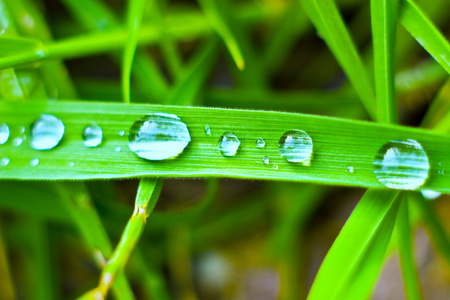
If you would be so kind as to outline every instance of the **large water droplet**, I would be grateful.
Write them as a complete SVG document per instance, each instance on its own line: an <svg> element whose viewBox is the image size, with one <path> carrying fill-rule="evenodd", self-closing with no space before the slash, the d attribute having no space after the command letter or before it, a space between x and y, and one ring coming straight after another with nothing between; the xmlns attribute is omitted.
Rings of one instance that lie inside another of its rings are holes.
<svg viewBox="0 0 450 300"><path fill-rule="evenodd" d="M31 158L30 165L30 166L34 166L33 167L38 165L39 163L39 159L37 158L33 158L32 160Z"/></svg>
<svg viewBox="0 0 450 300"><path fill-rule="evenodd" d="M440 194L442 193L438 192L432 190L424 189L420 191L423 197L428 200L432 200L436 199L442 195Z"/></svg>
<svg viewBox="0 0 450 300"><path fill-rule="evenodd" d="M222 155L227 157L231 157L235 155L236 154L241 143L237 136L232 133L228 132L224 132L220 138L219 139L218 144L219 150Z"/></svg>
<svg viewBox="0 0 450 300"><path fill-rule="evenodd" d="M33 122L30 129L31 143L31 148L38 150L48 150L52 149L58 145L62 138L64 134L65 127L62 121L56 117L52 115L48 114L42 114L37 120Z"/></svg>
<svg viewBox="0 0 450 300"><path fill-rule="evenodd" d="M91 125L86 126L83 130L82 134L83 142L84 146L89 147L96 147L100 145L102 141L103 136L103 132L101 128L101 127L94 123L89 124Z"/></svg>
<svg viewBox="0 0 450 300"><path fill-rule="evenodd" d="M136 121L131 127L129 137L129 146L130 150L136 153L139 157L150 160L162 160L176 157L178 155L184 150L191 140L190 134L186 124L179 119L178 115L157 113L155 114L148 115Z"/></svg>
<svg viewBox="0 0 450 300"><path fill-rule="evenodd" d="M313 145L311 137L304 131L300 130L291 130L284 133L280 139L278 146L281 156L290 162L298 163L302 163L305 165L309 165L311 158L313 149Z"/></svg>
<svg viewBox="0 0 450 300"><path fill-rule="evenodd" d="M374 162L374 172L379 182L389 188L409 190L415 190L424 184L428 176L430 166L428 157L423 148L417 141L410 139L398 141L394 140L387 143L381 147L376 156Z"/></svg>
<svg viewBox="0 0 450 300"><path fill-rule="evenodd" d="M10 131L9 126L5 123L1 123L0 126L0 145L1 145L5 144L8 140L10 135Z"/></svg>
<svg viewBox="0 0 450 300"><path fill-rule="evenodd" d="M1 159L0 163L2 166L6 166L10 163L10 159L6 157L5 157Z"/></svg>
<svg viewBox="0 0 450 300"><path fill-rule="evenodd" d="M258 138L256 142L256 147L259 148L264 148L265 146L265 142L263 138Z"/></svg>

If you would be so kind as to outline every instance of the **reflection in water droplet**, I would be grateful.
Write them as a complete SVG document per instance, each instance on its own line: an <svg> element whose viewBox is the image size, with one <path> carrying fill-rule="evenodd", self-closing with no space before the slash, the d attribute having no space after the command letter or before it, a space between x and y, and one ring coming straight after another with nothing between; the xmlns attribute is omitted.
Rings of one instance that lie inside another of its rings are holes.
<svg viewBox="0 0 450 300"><path fill-rule="evenodd" d="M20 137L16 137L18 138L14 138L12 142L13 146L17 147L21 145L23 143L23 139Z"/></svg>
<svg viewBox="0 0 450 300"><path fill-rule="evenodd" d="M163 160L176 157L187 147L191 140L190 134L186 124L180 120L178 116L172 114L158 113L154 114L148 115L136 121L131 127L129 135L129 148L140 157L149 160Z"/></svg>
<svg viewBox="0 0 450 300"><path fill-rule="evenodd" d="M438 192L432 190L424 189L420 191L423 197L428 200L432 200L436 199L442 195L440 194L442 193Z"/></svg>
<svg viewBox="0 0 450 300"><path fill-rule="evenodd" d="M30 131L31 147L36 150L48 150L52 149L58 145L64 135L65 127L62 121L56 117L52 115L48 114L42 114L37 120L32 123Z"/></svg>
<svg viewBox="0 0 450 300"><path fill-rule="evenodd" d="M300 130L290 130L283 134L279 141L278 148L281 155L285 159L290 162L297 163L302 163L309 166L313 150L313 145L311 137L304 131Z"/></svg>
<svg viewBox="0 0 450 300"><path fill-rule="evenodd" d="M5 144L8 140L10 135L10 131L9 126L5 123L1 123L0 126L0 145L1 145Z"/></svg>
<svg viewBox="0 0 450 300"><path fill-rule="evenodd" d="M347 172L352 173L354 172L354 167L352 166L348 166L347 168Z"/></svg>
<svg viewBox="0 0 450 300"><path fill-rule="evenodd" d="M101 127L94 123L89 124L91 125L86 126L83 130L82 134L83 142L84 146L89 147L96 147L100 145L102 141L103 136L103 132L101 128Z"/></svg>
<svg viewBox="0 0 450 300"><path fill-rule="evenodd" d="M206 135L210 135L211 134L211 130L209 126L205 126L204 131Z"/></svg>
<svg viewBox="0 0 450 300"><path fill-rule="evenodd" d="M265 146L265 142L263 138L258 138L256 142L256 147L259 148L264 148Z"/></svg>
<svg viewBox="0 0 450 300"><path fill-rule="evenodd" d="M119 146L115 148L115 152L121 152L121 147Z"/></svg>
<svg viewBox="0 0 450 300"><path fill-rule="evenodd" d="M6 157L4 158L2 158L0 162L0 163L2 166L6 166L10 163L10 159Z"/></svg>
<svg viewBox="0 0 450 300"><path fill-rule="evenodd" d="M270 161L269 157L265 156L262 158L262 160L263 164L268 165Z"/></svg>
<svg viewBox="0 0 450 300"><path fill-rule="evenodd" d="M389 188L409 190L414 190L423 185L428 177L428 174L430 166L428 157L421 145L417 141L410 139L398 141L394 140L387 143L381 147L376 156L374 162L374 172L379 182Z"/></svg>
<svg viewBox="0 0 450 300"><path fill-rule="evenodd" d="M218 145L219 151L223 156L230 157L234 156L236 154L241 143L237 136L230 132L224 132L220 138L219 137Z"/></svg>
<svg viewBox="0 0 450 300"><path fill-rule="evenodd" d="M30 165L33 166L33 167L38 165L39 163L39 159L38 158L34 158L30 161Z"/></svg>
<svg viewBox="0 0 450 300"><path fill-rule="evenodd" d="M118 132L119 137L120 136L124 136L125 134L125 130L121 130L119 131Z"/></svg>

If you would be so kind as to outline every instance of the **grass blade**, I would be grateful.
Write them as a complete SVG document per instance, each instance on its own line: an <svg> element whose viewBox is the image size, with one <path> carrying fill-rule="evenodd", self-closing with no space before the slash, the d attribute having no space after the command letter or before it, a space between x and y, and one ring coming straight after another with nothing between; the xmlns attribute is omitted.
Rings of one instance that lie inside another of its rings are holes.
<svg viewBox="0 0 450 300"><path fill-rule="evenodd" d="M378 121L382 123L388 123L395 124L397 119L396 113L395 84L395 67L394 63L395 55L395 45L397 26L397 22L398 0L371 0L371 10L372 28L374 55L375 87L376 92L377 110Z"/></svg>
<svg viewBox="0 0 450 300"><path fill-rule="evenodd" d="M400 19L402 24L410 33L425 49L449 74L450 72L450 45L448 42L431 21L413 1L409 0L402 0L402 4L400 8Z"/></svg>
<svg viewBox="0 0 450 300"><path fill-rule="evenodd" d="M376 119L375 114L375 99L373 85L370 80L366 71L342 19L336 6L333 0L300 0L306 12L321 36L325 41L330 49L345 72L365 107L372 119Z"/></svg>
<svg viewBox="0 0 450 300"><path fill-rule="evenodd" d="M367 299L384 261L384 257L395 223L395 219L398 209L399 202L397 198L398 192L390 190L381 190L369 189L360 201L332 246L321 266L308 296L308 300L321 299Z"/></svg>

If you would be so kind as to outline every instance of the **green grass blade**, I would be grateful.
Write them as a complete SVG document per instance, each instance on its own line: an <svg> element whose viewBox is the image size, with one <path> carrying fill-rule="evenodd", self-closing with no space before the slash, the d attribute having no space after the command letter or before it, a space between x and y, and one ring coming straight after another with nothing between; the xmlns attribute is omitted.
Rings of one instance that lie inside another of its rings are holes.
<svg viewBox="0 0 450 300"><path fill-rule="evenodd" d="M147 0L128 0L127 19L126 21L128 33L127 40L125 45L122 66L121 80L122 86L122 92L123 98L125 103L130 103L130 78L133 61L135 55L136 49L138 42L138 38Z"/></svg>
<svg viewBox="0 0 450 300"><path fill-rule="evenodd" d="M396 199L398 194L396 191L369 189L361 200L344 226L324 260L308 296L308 300L321 299L367 299L384 261L385 254L394 226L399 203Z"/></svg>
<svg viewBox="0 0 450 300"><path fill-rule="evenodd" d="M198 0L205 14L213 27L223 40L231 55L237 67L241 70L245 68L245 63L243 54L239 43L235 33L232 21L229 15L232 13L229 8L225 1L221 0L217 1L213 0Z"/></svg>
<svg viewBox="0 0 450 300"><path fill-rule="evenodd" d="M372 119L376 119L375 110L375 98L373 85L369 78L361 60L335 4L333 0L300 0L306 12L321 36L325 41L330 49L345 72Z"/></svg>
<svg viewBox="0 0 450 300"><path fill-rule="evenodd" d="M395 67L394 63L395 55L395 45L397 26L398 0L371 0L371 10L372 30L374 55L375 86L377 106L377 113L378 121L382 123L388 123L395 124L397 121L395 91Z"/></svg>
<svg viewBox="0 0 450 300"><path fill-rule="evenodd" d="M373 173L373 160L382 145L391 140L414 139L421 143L429 157L431 169L425 187L442 192L450 191L446 177L438 173L440 163L444 166L450 164L446 150L450 145L450 137L424 130L392 125L384 125L367 122L280 112L219 109L212 108L84 102L42 102L34 101L29 103L0 103L0 119L9 124L12 132L10 141L0 147L0 157L9 157L10 163L0 171L0 179L69 179L124 178L145 176L168 177L225 177L316 182L334 184L370 187L382 187ZM141 159L128 149L127 137L118 135L119 130L128 130L137 119L152 112L174 113L188 126L192 141L185 151L175 159L158 162L152 162ZM36 151L31 148L27 139L19 148L13 145L12 140L20 136L20 126L28 127L42 113L54 114L64 122L66 130L61 145L50 151ZM311 166L289 163L279 155L278 142L283 133L293 129L305 130L311 137L314 145ZM105 142L98 148L83 147L81 136L82 128L94 121L103 128ZM219 154L217 142L224 131L231 131L239 137L241 144L238 154L234 157L224 157ZM254 142L260 137L266 140L266 148L257 149ZM31 166L30 162L34 157L40 160L38 167ZM262 164L262 156L270 157L270 165ZM205 135L204 128L208 125L211 129L211 135ZM347 171L349 166L354 167L354 174Z"/></svg>
<svg viewBox="0 0 450 300"><path fill-rule="evenodd" d="M396 229L398 243L400 264L402 272L403 281L407 300L419 300L423 299L417 268L414 259L413 243L412 238L414 233L411 227L408 209L408 200L406 197L402 197L396 223Z"/></svg>
<svg viewBox="0 0 450 300"><path fill-rule="evenodd" d="M443 35L439 31L431 21L413 1L409 0L402 0L400 8L400 14L399 18L402 24L410 33L425 49L449 74L450 72L450 45Z"/></svg>

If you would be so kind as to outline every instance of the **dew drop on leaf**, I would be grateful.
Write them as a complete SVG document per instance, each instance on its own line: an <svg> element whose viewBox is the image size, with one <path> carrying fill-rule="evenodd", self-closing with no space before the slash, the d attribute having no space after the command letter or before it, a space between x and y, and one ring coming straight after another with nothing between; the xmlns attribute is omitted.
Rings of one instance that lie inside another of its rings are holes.
<svg viewBox="0 0 450 300"><path fill-rule="evenodd" d="M0 145L1 145L5 144L8 140L10 135L10 131L9 126L5 123L1 123L0 126Z"/></svg>
<svg viewBox="0 0 450 300"><path fill-rule="evenodd" d="M33 158L32 160L31 158L30 165L30 166L34 166L33 167L38 165L40 161L39 160L38 158Z"/></svg>
<svg viewBox="0 0 450 300"><path fill-rule="evenodd" d="M235 156L241 143L237 136L230 132L224 132L220 138L219 137L218 145L219 151L223 156L230 157Z"/></svg>
<svg viewBox="0 0 450 300"><path fill-rule="evenodd" d="M263 164L268 165L270 161L269 157L265 156L262 158L262 160Z"/></svg>
<svg viewBox="0 0 450 300"><path fill-rule="evenodd" d="M259 148L264 148L265 146L265 142L263 138L258 138L256 141L256 147Z"/></svg>
<svg viewBox="0 0 450 300"><path fill-rule="evenodd" d="M10 162L10 159L6 157L5 157L0 160L0 164L3 166L7 166Z"/></svg>
<svg viewBox="0 0 450 300"><path fill-rule="evenodd" d="M103 132L101 127L94 123L89 124L91 125L86 126L83 130L82 134L83 142L84 146L92 148L92 147L96 147L100 145L102 141L103 136Z"/></svg>
<svg viewBox="0 0 450 300"><path fill-rule="evenodd" d="M352 173L354 172L354 167L352 166L348 166L347 168L347 172Z"/></svg>
<svg viewBox="0 0 450 300"><path fill-rule="evenodd" d="M387 143L381 147L376 156L374 162L374 172L378 181L387 187L395 189L412 190L417 189L424 184L428 177L430 166L428 157L421 144L416 141L411 139L405 140L394 140Z"/></svg>
<svg viewBox="0 0 450 300"><path fill-rule="evenodd" d="M442 193L438 192L432 190L424 189L420 191L423 197L428 200L432 200L436 199L442 195L440 194Z"/></svg>
<svg viewBox="0 0 450 300"><path fill-rule="evenodd" d="M21 137L16 137L18 138L14 138L12 142L13 146L17 147L20 146L23 142L23 138Z"/></svg>
<svg viewBox="0 0 450 300"><path fill-rule="evenodd" d="M309 166L313 150L313 145L311 137L304 131L300 130L291 130L284 133L281 137L279 141L278 148L281 156L285 159L290 162L297 163L301 163Z"/></svg>
<svg viewBox="0 0 450 300"><path fill-rule="evenodd" d="M205 126L204 130L205 134L209 136L211 134L211 130L209 126Z"/></svg>
<svg viewBox="0 0 450 300"><path fill-rule="evenodd" d="M176 157L184 150L191 140L190 134L186 124L180 120L178 116L172 114L158 113L154 113L146 116L136 121L131 127L129 137L129 148L140 157L149 160L163 160Z"/></svg>
<svg viewBox="0 0 450 300"><path fill-rule="evenodd" d="M52 149L58 145L64 135L65 127L62 121L56 117L52 115L48 114L42 114L39 118L32 123L30 130L31 143L31 147L36 150L48 150Z"/></svg>

